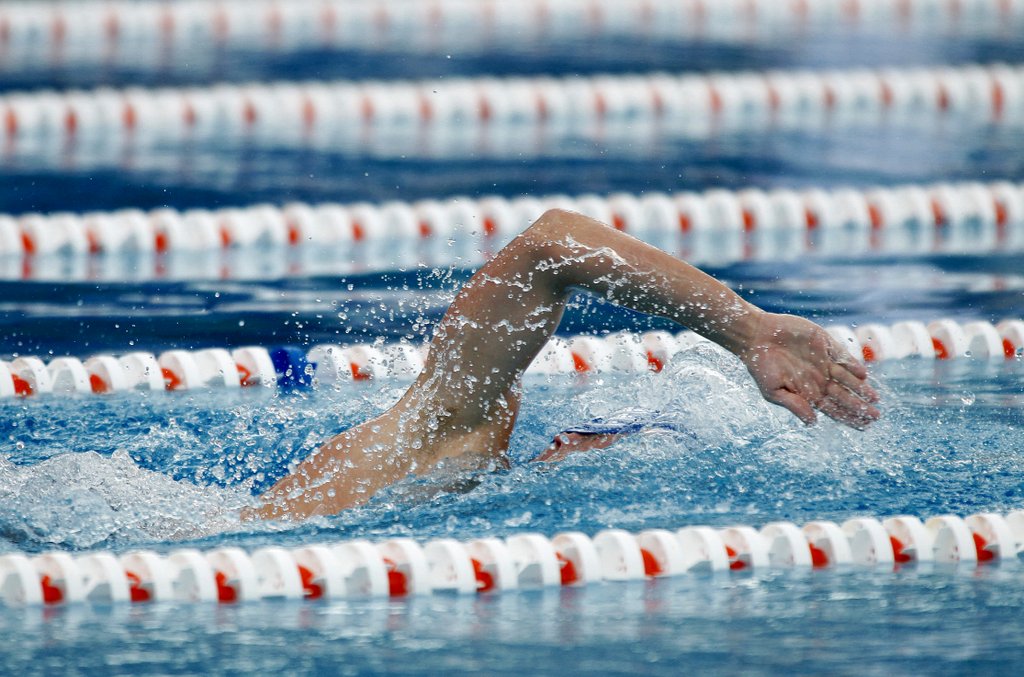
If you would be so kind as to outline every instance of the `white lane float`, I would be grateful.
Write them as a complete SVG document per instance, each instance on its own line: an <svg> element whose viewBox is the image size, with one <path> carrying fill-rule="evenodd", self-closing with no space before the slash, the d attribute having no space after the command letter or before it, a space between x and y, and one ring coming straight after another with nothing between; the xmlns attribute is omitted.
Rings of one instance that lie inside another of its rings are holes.
<svg viewBox="0 0 1024 677"><path fill-rule="evenodd" d="M971 531L976 550L977 560L980 563L995 561L1015 562L1019 552L1017 539L1009 522L997 513L979 513L966 518L965 523Z"/></svg>
<svg viewBox="0 0 1024 677"><path fill-rule="evenodd" d="M340 565L347 593L356 596L386 597L391 594L390 572L381 555L373 544L363 539L339 544L331 548L332 553L337 559Z"/></svg>
<svg viewBox="0 0 1024 677"><path fill-rule="evenodd" d="M551 542L554 548L560 565L562 585L584 585L590 582L601 580L605 562L594 540L580 532L563 532L555 536Z"/></svg>
<svg viewBox="0 0 1024 677"><path fill-rule="evenodd" d="M218 600L223 603L243 602L259 599L261 591L259 576L249 555L242 549L235 547L222 547L206 553L205 557L213 571L218 593Z"/></svg>
<svg viewBox="0 0 1024 677"><path fill-rule="evenodd" d="M686 572L686 557L681 540L670 531L663 529L649 529L641 532L636 536L644 566L645 574L649 577L675 576Z"/></svg>
<svg viewBox="0 0 1024 677"><path fill-rule="evenodd" d="M848 540L852 562L857 565L874 566L893 566L895 562L893 544L890 536L881 522L873 518L854 518L846 521L842 525L842 529Z"/></svg>
<svg viewBox="0 0 1024 677"><path fill-rule="evenodd" d="M915 563L934 562L934 536L916 516L895 516L882 521L883 526L889 534L894 560L897 565Z"/></svg>
<svg viewBox="0 0 1024 677"><path fill-rule="evenodd" d="M377 550L385 565L388 575L391 597L428 594L432 593L430 567L426 555L417 542L409 538L396 538L377 545Z"/></svg>
<svg viewBox="0 0 1024 677"><path fill-rule="evenodd" d="M138 390L164 390L166 387L164 371L153 354L137 351L128 353L117 359L124 371L128 388ZM111 385L109 389L114 390Z"/></svg>
<svg viewBox="0 0 1024 677"><path fill-rule="evenodd" d="M812 562L810 546L804 534L798 526L789 522L774 522L766 525L761 529L761 534L768 543L768 559L771 567L780 567L811 568Z"/></svg>
<svg viewBox="0 0 1024 677"><path fill-rule="evenodd" d="M593 540L601 563L601 575L604 580L619 581L642 579L647 575L645 561L643 554L635 536L627 531L619 529L607 529L596 534Z"/></svg>
<svg viewBox="0 0 1024 677"><path fill-rule="evenodd" d="M591 537L579 532L562 532L551 539L536 533L515 534L503 539L488 537L464 542L449 538L433 539L422 546L411 538L398 538L375 544L365 540L287 548L279 546L262 547L250 554L238 547L224 547L206 552L183 548L164 555L142 550L118 556L102 551L79 554L48 552L30 558L20 553L0 554L0 600L5 606L52 605L82 602L113 604L169 601L229 604L263 599L328 600L367 596L402 598L433 593L482 594L526 588L552 588L675 576L791 568L905 567L934 562L963 566L1015 565L1024 547L1024 510L1008 514L978 513L965 519L952 515L933 516L925 522L911 516L850 518L840 526L828 521L812 521L800 527L790 522L771 522L759 530L743 525L719 529L696 525L675 530L649 529L638 534L608 528Z"/></svg>
<svg viewBox="0 0 1024 677"><path fill-rule="evenodd" d="M934 561L940 564L973 563L978 560L978 551L971 531L962 518L952 515L943 515L930 518L925 523L925 528L931 532L934 544Z"/></svg>
<svg viewBox="0 0 1024 677"><path fill-rule="evenodd" d="M0 597L6 606L39 605L44 604L44 593L36 570L31 560L23 554L17 553L0 555Z"/></svg>
<svg viewBox="0 0 1024 677"><path fill-rule="evenodd" d="M98 254L129 253L141 255L182 252L191 260L200 252L218 252L230 247L267 248L282 252L289 247L385 242L407 251L430 243L459 245L447 255L468 253L468 247L489 256L551 207L593 215L603 222L665 247L667 238L690 238L694 253L716 260L785 256L785 251L771 249L772 238L762 238L758 249L743 243L758 233L817 231L817 248L856 251L926 252L940 247L950 251L992 251L1024 242L1024 219L1010 218L1002 205L1024 201L1024 187L1006 182L972 183L898 186L864 190L811 188L803 191L722 190L634 196L624 194L506 198L492 195L478 200L462 197L439 201L307 205L293 202L280 207L265 204L205 211L162 208L147 212L133 210L75 215L66 213L0 216L0 251L44 259L55 253L72 260ZM151 258L149 267L161 272L167 268L166 257ZM945 223L953 204L964 212L954 224ZM700 234L727 233L734 237L704 242ZM813 247L811 243L791 238L788 249ZM72 240L86 242L86 246L65 247L62 243ZM222 266L217 257L208 257L210 266ZM27 267L21 274L32 276L34 267ZM392 262L385 256L377 265ZM979 238L978 228L989 234Z"/></svg>
<svg viewBox="0 0 1024 677"><path fill-rule="evenodd" d="M216 571L204 554L196 549L189 548L172 551L167 558L173 580L173 596L175 600L191 602L216 602L221 601L219 583Z"/></svg>
<svg viewBox="0 0 1024 677"><path fill-rule="evenodd" d="M422 370L427 348L402 342L383 345L318 345L306 352L296 346L268 349L256 346L233 349L208 348L197 351L169 350L159 356L137 351L120 356L94 355L83 364L74 358L54 358L48 365L35 356L23 356L9 362L0 361L0 397L79 393L99 394L129 390L190 390L198 388L235 388L252 385L302 387L394 378L412 378ZM982 321L960 323L948 318L926 325L917 321L899 322L891 326L873 323L854 328L834 324L825 329L854 355L869 362L905 359L1015 360L1024 352L1024 320L1005 320L996 325ZM694 333L654 331L638 335L619 333L601 337L588 335L565 339L555 336L538 355L527 372L533 374L556 374L660 371L678 353L706 341Z"/></svg>
<svg viewBox="0 0 1024 677"><path fill-rule="evenodd" d="M168 601L175 598L174 581L175 577L174 566L165 558L152 551L136 551L124 555L119 558L119 562L124 571L129 587L130 598L134 602L150 602Z"/></svg>
<svg viewBox="0 0 1024 677"><path fill-rule="evenodd" d="M518 586L519 571L517 564L509 547L503 540L492 537L471 540L467 543L466 548L471 560L477 582L477 591L483 593L500 590L515 590Z"/></svg>
<svg viewBox="0 0 1024 677"><path fill-rule="evenodd" d="M747 526L735 526L721 529L719 533L729 559L729 568L734 571L766 568L770 565L769 545L766 539L754 528Z"/></svg>
<svg viewBox="0 0 1024 677"><path fill-rule="evenodd" d="M568 576L571 572L563 573L564 563L559 559L552 543L543 535L527 533L514 535L506 539L506 544L516 566L518 587L523 588L549 587L563 584L563 575Z"/></svg>
<svg viewBox="0 0 1024 677"><path fill-rule="evenodd" d="M449 591L461 594L475 593L482 585L471 557L465 546L455 539L441 538L426 543L423 549L430 570L430 588L436 592Z"/></svg>
<svg viewBox="0 0 1024 677"><path fill-rule="evenodd" d="M85 600L86 589L83 575L72 556L64 552L47 552L30 559L38 577L38 584L41 589L41 598L43 603L48 605L65 604L80 602Z"/></svg>
<svg viewBox="0 0 1024 677"><path fill-rule="evenodd" d="M332 599L348 596L348 588L342 565L328 545L314 544L295 549L292 553L299 575L304 597L308 599Z"/></svg>
<svg viewBox="0 0 1024 677"><path fill-rule="evenodd" d="M253 552L251 558L252 566L256 573L259 584L259 596L264 599L301 599L306 597L306 591L298 565L291 552L281 547L275 546L267 546Z"/></svg>
<svg viewBox="0 0 1024 677"><path fill-rule="evenodd" d="M76 560L85 582L85 591L84 596L86 601L97 603L124 603L132 599L128 576L117 557L110 553L100 552L83 555Z"/></svg>
<svg viewBox="0 0 1024 677"><path fill-rule="evenodd" d="M52 392L59 394L92 393L92 387L89 374L82 363L77 358L67 357L53 359L46 365L50 376Z"/></svg>
<svg viewBox="0 0 1024 677"><path fill-rule="evenodd" d="M847 565L851 563L853 559L849 541L841 528L833 522L827 521L812 521L804 526L802 530L809 544L812 566L816 568Z"/></svg>
<svg viewBox="0 0 1024 677"><path fill-rule="evenodd" d="M719 572L728 571L731 567L730 557L735 555L735 550L731 555L728 551L727 547L718 531L707 526L683 527L675 533L684 551L684 570L690 572Z"/></svg>

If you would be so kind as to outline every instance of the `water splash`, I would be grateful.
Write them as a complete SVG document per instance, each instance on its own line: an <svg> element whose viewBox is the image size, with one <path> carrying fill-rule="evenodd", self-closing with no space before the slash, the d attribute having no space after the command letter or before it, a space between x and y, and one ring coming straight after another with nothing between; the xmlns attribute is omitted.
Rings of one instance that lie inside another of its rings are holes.
<svg viewBox="0 0 1024 677"><path fill-rule="evenodd" d="M236 512L247 498L238 492L176 481L164 474L145 470L134 463L126 451L119 451L108 457L91 452L57 455L35 465L19 466L0 458L0 528L0 533L12 548L31 551L47 548L80 549L102 546L111 547L132 543L194 538L226 530L237 523Z"/></svg>

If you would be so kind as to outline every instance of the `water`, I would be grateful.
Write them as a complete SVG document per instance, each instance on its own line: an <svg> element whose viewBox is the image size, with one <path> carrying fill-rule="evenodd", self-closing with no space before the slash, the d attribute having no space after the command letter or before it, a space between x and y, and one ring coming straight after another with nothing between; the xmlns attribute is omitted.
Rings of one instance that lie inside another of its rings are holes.
<svg viewBox="0 0 1024 677"><path fill-rule="evenodd" d="M354 538L507 536L513 533L745 524L875 515L1004 512L1024 506L1024 369L1021 362L902 362L873 367L871 376L883 395L883 419L863 434L827 423L808 429L762 401L737 363L719 352L703 349L680 356L661 376L530 379L509 471L473 476L446 474L404 481L356 510L295 525L240 523L236 512L325 438L386 408L402 393L402 382L361 384L294 394L263 391L166 393L0 402L0 552L111 549L289 545ZM683 664L700 672L880 674L1006 672L1021 659L1021 569L1012 564L973 570L763 572L463 598L194 606L172 604L3 610L0 672L223 673L279 672L552 674L581 672L677 674ZM632 128L617 139L590 133L537 143L472 146L447 156L387 143L328 149L229 143L110 155L79 148L0 156L0 212L240 205L295 200L377 201L431 197L731 188L864 185L943 180L1023 179L1021 131L1010 127L956 127L905 122L880 127L725 134L700 140ZM39 276L18 282L25 261L5 261L0 284L0 354L89 355L101 351L422 339L482 255L472 247L458 256L427 259L441 271L394 264L367 250L338 251L305 268L274 251L256 253L242 276L222 275L224 260L176 272L175 263L93 258L115 271L97 280L64 259L31 261ZM4 74L0 89L203 84L224 80L616 72L818 66L947 64L1021 59L1020 39L866 41L862 35L763 45L574 44L523 48L496 55L383 53L199 54L192 64L91 66L73 70L45 61ZM1024 258L1017 247L988 254L964 238L935 251L894 254L834 250L748 261L694 259L762 307L844 324L944 317L993 320L1024 315ZM528 462L561 428L613 410L623 401L673 411L691 434L649 433L544 469ZM580 296L564 318L563 333L642 330L666 325ZM692 243L670 243L674 253L693 255ZM166 263L168 280L148 273Z"/></svg>
<svg viewBox="0 0 1024 677"><path fill-rule="evenodd" d="M450 158L403 141L350 148L263 148L244 144L213 143L137 155L129 153L97 158L82 151L68 157L62 147L8 158L4 164L8 189L0 202L5 214L66 210L69 202L80 211L169 206L180 209L236 206L266 202L383 202L394 199L406 201L461 195L473 197L628 192L703 190L711 186L732 189L748 188L863 187L896 183L1014 179L1024 173L1024 160L1012 150L1021 147L1024 135L1019 127L995 127L976 130L967 145L948 128L910 120L900 123L849 129L748 134L720 134L692 141L652 129L615 140L594 133L533 140L534 133L507 134L493 144L484 133L481 141ZM879 162L882 147L887 161Z"/></svg>
<svg viewBox="0 0 1024 677"><path fill-rule="evenodd" d="M738 579L697 577L477 598L434 597L410 602L267 604L232 607L65 608L31 619L10 639L19 641L18 658L6 660L5 668L30 675L65 670L70 663L83 673L195 673L216 665L228 675L267 670L302 673L429 675L437 672L550 675L573 671L609 674L678 674L681 662L693 671L753 674L961 674L978 669L1001 671L1021 656L1016 630L1022 597L1019 573L988 569L980 574L825 572L808 576L785 571ZM96 652L96 626L103 627L104 653Z"/></svg>

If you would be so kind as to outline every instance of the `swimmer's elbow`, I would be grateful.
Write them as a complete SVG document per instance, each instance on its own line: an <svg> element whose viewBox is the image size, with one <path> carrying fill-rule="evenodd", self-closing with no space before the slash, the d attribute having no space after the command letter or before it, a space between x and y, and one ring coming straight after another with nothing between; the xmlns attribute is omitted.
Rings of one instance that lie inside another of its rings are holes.
<svg viewBox="0 0 1024 677"><path fill-rule="evenodd" d="M545 211L523 234L538 244L556 242L570 230L571 226L569 226L573 216L578 216L566 210L558 208L552 208Z"/></svg>
<svg viewBox="0 0 1024 677"><path fill-rule="evenodd" d="M537 219L534 225L542 227L549 226L562 226L573 219L581 216L580 214L561 208L549 208Z"/></svg>
<svg viewBox="0 0 1024 677"><path fill-rule="evenodd" d="M563 256L571 234L581 228L586 228L598 223L585 216L562 208L551 208L544 212L521 236L537 258L551 258Z"/></svg>

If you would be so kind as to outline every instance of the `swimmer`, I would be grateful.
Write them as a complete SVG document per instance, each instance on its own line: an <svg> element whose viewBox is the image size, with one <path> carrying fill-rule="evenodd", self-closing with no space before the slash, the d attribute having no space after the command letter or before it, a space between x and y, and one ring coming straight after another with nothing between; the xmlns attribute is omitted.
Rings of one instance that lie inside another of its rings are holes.
<svg viewBox="0 0 1024 677"><path fill-rule="evenodd" d="M296 519L333 514L368 501L377 491L412 474L425 474L445 460L466 467L508 467L507 450L519 408L523 373L556 330L570 295L579 288L602 296L613 303L679 323L734 353L744 364L767 401L783 406L808 425L816 421L816 411L855 428L863 428L879 417L877 393L867 384L867 370L824 330L812 322L792 316L768 313L744 300L710 276L656 248L580 214L556 209L544 214L489 261L464 285L436 328L422 372L396 404L377 417L339 433L265 493L262 506L244 512L244 518ZM555 460L571 452L608 446L630 429L565 431L537 460Z"/></svg>

